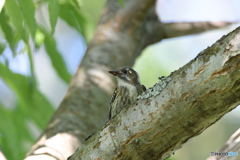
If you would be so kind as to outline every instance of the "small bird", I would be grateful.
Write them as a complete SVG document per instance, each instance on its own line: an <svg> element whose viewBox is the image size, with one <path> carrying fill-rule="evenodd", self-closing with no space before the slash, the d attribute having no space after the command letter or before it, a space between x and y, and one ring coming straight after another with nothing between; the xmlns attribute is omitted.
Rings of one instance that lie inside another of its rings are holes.
<svg viewBox="0 0 240 160"><path fill-rule="evenodd" d="M109 115L109 120L117 114L124 108L128 107L136 101L137 96L142 94L146 89L144 85L141 85L140 78L137 72L131 68L129 67L122 67L115 71L109 71L109 73L114 74L112 75L117 76L118 82L118 84L114 91L110 102Z"/></svg>

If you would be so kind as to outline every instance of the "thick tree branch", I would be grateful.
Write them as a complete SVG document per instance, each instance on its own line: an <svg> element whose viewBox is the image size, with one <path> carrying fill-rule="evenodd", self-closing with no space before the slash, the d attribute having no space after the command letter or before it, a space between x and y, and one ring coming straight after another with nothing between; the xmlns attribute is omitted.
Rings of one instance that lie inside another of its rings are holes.
<svg viewBox="0 0 240 160"><path fill-rule="evenodd" d="M68 159L70 160L89 159L89 157L95 159L137 159L141 160L152 159L165 159L168 157L190 139L198 135L221 118L222 116L230 111L240 104L240 40L240 27L228 35L223 37L213 45L202 52L193 60L180 69L176 71L142 95L137 102L130 107L124 110L118 115L105 125Z"/></svg>
<svg viewBox="0 0 240 160"><path fill-rule="evenodd" d="M208 160L224 160L228 158L232 160L239 160L240 158L240 129L238 129L229 139L226 143L226 144L223 145L219 151L216 152L219 153L228 153L233 155L228 155L229 157L224 156L226 155L218 156L212 156L207 159Z"/></svg>
<svg viewBox="0 0 240 160"><path fill-rule="evenodd" d="M121 66L132 66L136 58L146 46L161 40L164 36L162 38L157 36L152 29L150 23L155 23L157 19L155 12L152 20L150 14L153 13L153 7L155 3L155 0L143 0L133 1L125 0L123 9L117 1L109 0L103 12L92 41L90 43L83 59L76 73L72 79L67 94L49 123L42 135L25 158L29 160L41 157L41 158L46 160L54 158L65 159L75 151L80 146L84 143L85 139L103 125L107 120L109 102L115 83L110 75L106 72L111 69L115 69ZM162 32L162 30L160 30L155 33ZM159 21L158 24L162 25Z"/></svg>

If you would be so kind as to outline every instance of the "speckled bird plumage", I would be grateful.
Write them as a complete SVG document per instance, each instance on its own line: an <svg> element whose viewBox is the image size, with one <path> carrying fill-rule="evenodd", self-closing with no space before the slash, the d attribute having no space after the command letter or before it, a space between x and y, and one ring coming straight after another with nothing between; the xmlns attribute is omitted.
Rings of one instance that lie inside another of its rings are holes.
<svg viewBox="0 0 240 160"><path fill-rule="evenodd" d="M115 71L109 71L109 73L114 74L112 75L117 76L118 82L118 84L113 93L110 103L109 115L109 119L110 119L120 112L123 108L125 108L129 106L135 102L138 95L140 95L146 90L145 86L141 85L140 79L138 74L136 71L129 67L122 67Z"/></svg>

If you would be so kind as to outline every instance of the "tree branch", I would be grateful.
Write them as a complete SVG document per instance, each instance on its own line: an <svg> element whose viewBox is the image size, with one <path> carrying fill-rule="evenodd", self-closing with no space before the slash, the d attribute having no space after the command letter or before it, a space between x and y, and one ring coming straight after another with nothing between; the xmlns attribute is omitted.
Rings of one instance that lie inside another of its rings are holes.
<svg viewBox="0 0 240 160"><path fill-rule="evenodd" d="M170 38L182 36L194 34L200 33L202 32L211 30L225 27L236 23L227 22L223 22L223 21L221 22L191 22L173 23L166 23L164 24L165 32L165 38Z"/></svg>
<svg viewBox="0 0 240 160"><path fill-rule="evenodd" d="M72 160L87 159L91 157L95 159L138 159L142 160L149 159L166 159L190 139L198 135L221 118L224 115L240 104L240 76L239 72L240 66L240 27L228 35L223 37L213 45L202 52L193 60L157 84L140 97L138 101L130 107L121 111L118 115L105 125L68 159Z"/></svg>
<svg viewBox="0 0 240 160"><path fill-rule="evenodd" d="M228 153L233 152L231 153L235 152L234 154L238 153L236 154L238 155L231 155L231 160L239 160L240 158L240 153L239 155L240 151L240 129L238 129L229 139L226 143L227 144L224 144L218 152L219 153ZM225 160L226 158L226 156L224 155L222 156L212 156L207 159L208 160ZM228 156L230 156L229 154Z"/></svg>
<svg viewBox="0 0 240 160"><path fill-rule="evenodd" d="M149 45L159 42L163 39L171 38L188 35L201 33L202 32L220 28L223 28L232 24L235 24L235 22L203 22L205 21L199 22L188 22L168 23L164 23L160 21L155 9L156 7L154 4L149 10L144 19L143 24L139 29L139 33L144 33L146 34L141 34L141 42L139 46L139 50L142 50Z"/></svg>

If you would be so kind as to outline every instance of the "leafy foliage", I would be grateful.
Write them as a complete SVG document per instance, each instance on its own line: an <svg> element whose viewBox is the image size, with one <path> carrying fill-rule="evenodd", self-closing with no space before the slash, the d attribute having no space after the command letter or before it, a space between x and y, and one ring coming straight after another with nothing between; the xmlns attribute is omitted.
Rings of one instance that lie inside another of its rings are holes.
<svg viewBox="0 0 240 160"><path fill-rule="evenodd" d="M0 79L13 91L17 98L17 103L12 110L0 103L0 146L7 159L18 160L23 159L29 149L36 139L35 138L32 133L32 128L28 126L31 123L41 130L45 127L54 111L53 107L45 96L38 89L38 83L34 73L34 62L32 58L32 51L43 45L52 63L53 67L60 78L67 83L69 83L71 76L67 69L65 62L59 50L58 50L56 41L53 35L59 18L63 20L70 26L74 28L80 33L81 33L87 42L89 41L93 34L94 29L97 22L97 18L100 14L101 7L97 6L104 3L104 0L88 2L88 0L40 0L36 1L30 0L7 0L0 4L0 34L0 60ZM3 55L6 53L17 57L20 54L27 54L30 63L29 67L31 72L28 76L16 73L8 68L8 59ZM48 19L51 27L50 32L46 24L39 24L35 18L35 14L40 8L47 6L49 15ZM96 15L92 15L92 10L88 10L92 4L99 8L93 13ZM82 8L84 2L86 4L86 8ZM19 52L19 47L24 49Z"/></svg>
<svg viewBox="0 0 240 160"><path fill-rule="evenodd" d="M55 28L57 21L57 17L58 19L60 5L58 0L49 0L48 3L49 14L50 22L52 30L52 33L54 33Z"/></svg>

